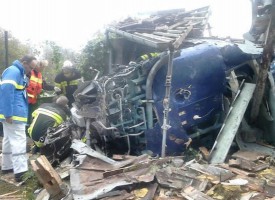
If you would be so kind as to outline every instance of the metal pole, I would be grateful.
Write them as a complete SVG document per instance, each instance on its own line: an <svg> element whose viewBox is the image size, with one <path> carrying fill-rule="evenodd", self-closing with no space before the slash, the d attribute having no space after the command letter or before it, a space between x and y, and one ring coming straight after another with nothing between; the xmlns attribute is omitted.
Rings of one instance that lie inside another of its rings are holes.
<svg viewBox="0 0 275 200"><path fill-rule="evenodd" d="M163 118L162 133L162 144L161 157L165 157L166 147L166 142L167 132L170 127L169 122L169 116L168 116L170 108L169 106L170 100L170 96L171 86L172 76L173 60L174 48L170 46L169 50L168 67L167 71L165 87L166 87L165 96L163 102L164 112L163 110L164 115Z"/></svg>
<svg viewBox="0 0 275 200"><path fill-rule="evenodd" d="M108 53L108 65L107 74L113 73L112 72L112 57L113 57L112 53L112 49L109 36L109 31L106 31L105 34L105 39L108 50L107 49Z"/></svg>
<svg viewBox="0 0 275 200"><path fill-rule="evenodd" d="M8 31L4 31L5 45L5 66L8 67L9 66L8 55Z"/></svg>
<svg viewBox="0 0 275 200"><path fill-rule="evenodd" d="M89 146L91 146L91 139L90 132L91 134L90 129L91 120L92 119L88 118L86 120L86 131L85 135L86 139L86 144Z"/></svg>

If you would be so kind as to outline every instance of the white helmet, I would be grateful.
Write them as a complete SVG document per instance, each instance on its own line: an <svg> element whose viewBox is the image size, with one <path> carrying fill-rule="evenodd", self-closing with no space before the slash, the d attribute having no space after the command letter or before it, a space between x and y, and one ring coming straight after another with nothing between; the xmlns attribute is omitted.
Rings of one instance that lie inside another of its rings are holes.
<svg viewBox="0 0 275 200"><path fill-rule="evenodd" d="M63 63L62 69L73 69L73 65L71 61L67 60Z"/></svg>

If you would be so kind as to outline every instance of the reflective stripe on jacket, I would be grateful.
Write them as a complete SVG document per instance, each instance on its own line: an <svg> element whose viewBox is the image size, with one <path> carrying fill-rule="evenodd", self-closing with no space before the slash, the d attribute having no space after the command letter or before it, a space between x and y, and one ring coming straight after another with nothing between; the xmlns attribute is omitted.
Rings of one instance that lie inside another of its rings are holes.
<svg viewBox="0 0 275 200"><path fill-rule="evenodd" d="M153 58L155 58L160 55L160 53L154 52L152 53L150 53L144 54L137 59L137 62L143 61Z"/></svg>
<svg viewBox="0 0 275 200"><path fill-rule="evenodd" d="M41 93L42 89L42 85L43 79L42 81L42 76L41 72L37 72L34 70L32 70L31 73L29 84L27 88L28 98L28 102L31 104L35 104L37 102L37 98L40 93Z"/></svg>
<svg viewBox="0 0 275 200"><path fill-rule="evenodd" d="M49 127L56 127L66 120L67 116L66 112L66 108L59 105L55 103L44 103L37 109L32 113L33 120L28 130L29 135L33 140L35 142L36 146L40 147L43 146L44 139L46 135L47 131Z"/></svg>
<svg viewBox="0 0 275 200"><path fill-rule="evenodd" d="M79 81L81 77L81 75L79 71L78 70L74 70L73 75L70 77L65 77L63 73L59 73L55 78L55 86L61 89L61 93L67 97L69 101L69 105L71 105L71 103L75 101L74 100L73 94L76 90L78 86Z"/></svg>
<svg viewBox="0 0 275 200"><path fill-rule="evenodd" d="M18 60L14 61L12 66L8 67L2 74L0 85L0 121L4 121L5 118L11 117L15 123L27 123L28 109L28 105L25 87L27 84L27 79L25 75L25 70L21 63Z"/></svg>

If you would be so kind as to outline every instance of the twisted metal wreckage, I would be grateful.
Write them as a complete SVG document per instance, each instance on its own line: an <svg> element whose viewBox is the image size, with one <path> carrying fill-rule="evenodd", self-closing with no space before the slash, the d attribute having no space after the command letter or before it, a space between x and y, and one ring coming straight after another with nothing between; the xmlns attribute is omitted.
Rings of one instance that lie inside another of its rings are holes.
<svg viewBox="0 0 275 200"><path fill-rule="evenodd" d="M84 82L74 94L76 101L72 110L72 122L65 123L57 128L49 130L45 142L47 149L44 153L52 163L67 157L70 151L70 147L81 155L75 155L75 160L79 165L70 171L72 193L75 199L90 199L97 198L118 186L133 184L139 182L151 182L155 177L147 171L145 177L141 178L144 168L138 172L140 179L125 180L125 176L117 179L108 179L108 185L99 178L112 176L105 171L118 171L122 167L145 160L150 164L157 161L148 161L146 157L140 157L121 162L114 161L108 157L117 154L136 155L149 154L154 157L159 156L180 156L190 144L207 146L210 150L209 163L224 163L234 138L240 150L255 150L274 157L275 151L267 145L260 145L258 141L265 141L270 144L275 144L275 125L273 117L275 112L274 73L273 68L269 69L273 52L271 44L274 27L272 20L272 2L265 1L263 6L254 5L255 16L251 29L245 36L245 40L239 40L228 38L203 37L203 32L210 29L208 18L210 14L209 6L190 11L180 9L159 12L146 19L139 21L128 19L108 28L106 34L110 48L110 58L109 75ZM94 173L87 175L87 169L104 171L99 175ZM137 57L147 53L147 59L140 61L135 61ZM90 161L84 154L89 155L97 159ZM77 139L85 138L85 144Z"/></svg>

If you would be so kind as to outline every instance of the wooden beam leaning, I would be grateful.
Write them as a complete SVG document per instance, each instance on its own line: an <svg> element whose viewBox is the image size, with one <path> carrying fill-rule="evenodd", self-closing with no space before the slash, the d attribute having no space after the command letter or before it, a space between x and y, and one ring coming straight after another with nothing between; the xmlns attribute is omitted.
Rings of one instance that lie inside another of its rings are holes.
<svg viewBox="0 0 275 200"><path fill-rule="evenodd" d="M36 160L31 160L31 164L34 171L38 179L50 195L52 200L58 200L66 196L66 194L68 191L66 188L57 172L55 171L47 159L44 155L40 155Z"/></svg>
<svg viewBox="0 0 275 200"><path fill-rule="evenodd" d="M193 26L191 25L189 26L188 26L186 31L184 33L180 34L180 38L179 36L173 44L174 48L177 49L179 48L182 43L188 35L193 28Z"/></svg>

